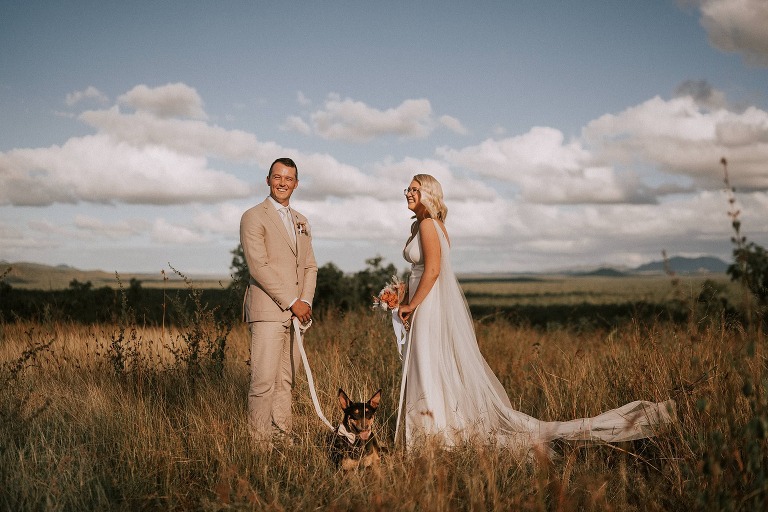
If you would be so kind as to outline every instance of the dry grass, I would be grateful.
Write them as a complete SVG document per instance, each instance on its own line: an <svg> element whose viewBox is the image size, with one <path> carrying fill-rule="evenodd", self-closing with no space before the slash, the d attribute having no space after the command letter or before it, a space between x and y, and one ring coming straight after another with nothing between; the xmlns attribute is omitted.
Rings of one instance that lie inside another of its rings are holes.
<svg viewBox="0 0 768 512"><path fill-rule="evenodd" d="M482 350L518 409L547 420L596 414L635 399L660 400L675 396L680 421L651 441L615 445L557 444L558 457L554 462L517 460L508 452L471 445L448 451L427 447L406 452L397 447L384 459L380 468L345 475L335 471L325 454L324 425L316 418L302 372L295 395L296 444L264 453L252 445L246 430L248 333L242 324L230 332L223 374L205 368L190 374L183 356L183 333L162 333L157 329L125 330L123 365L117 370L110 347L119 326L0 324L0 362L4 362L0 392L0 510L135 510L139 509L264 510L694 510L752 509L767 500L766 446L760 420L767 426L765 383L768 377L764 336L716 326L630 325L612 332L573 333L566 329L545 332L513 326L499 320L476 325ZM400 373L392 333L381 318L362 312L318 320L305 339L323 410L332 421L341 419L334 398L340 386L354 398L365 398L378 388L384 389L377 436L387 442L393 437Z"/></svg>

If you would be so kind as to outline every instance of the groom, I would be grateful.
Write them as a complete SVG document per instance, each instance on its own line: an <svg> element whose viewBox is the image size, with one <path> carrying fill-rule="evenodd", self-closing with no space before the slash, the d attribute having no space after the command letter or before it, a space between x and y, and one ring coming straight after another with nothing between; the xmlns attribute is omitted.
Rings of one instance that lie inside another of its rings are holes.
<svg viewBox="0 0 768 512"><path fill-rule="evenodd" d="M292 318L296 316L302 324L310 321L312 312L311 306L316 284L317 269L308 222L305 216L290 208L289 199L299 183L297 165L289 158L279 158L271 165L266 181L271 194L262 203L247 210L241 218L240 239L250 276L245 299L245 316L250 328L251 338L250 356L251 376L248 398L248 419L250 432L257 441L269 444L273 438L282 438L292 430L291 396L296 370L300 361L292 330Z"/></svg>

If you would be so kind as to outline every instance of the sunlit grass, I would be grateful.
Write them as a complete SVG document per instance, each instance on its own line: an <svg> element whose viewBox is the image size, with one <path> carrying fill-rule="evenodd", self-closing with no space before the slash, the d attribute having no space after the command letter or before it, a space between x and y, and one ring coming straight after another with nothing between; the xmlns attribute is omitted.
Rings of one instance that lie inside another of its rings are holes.
<svg viewBox="0 0 768 512"><path fill-rule="evenodd" d="M0 410L3 416L0 441L0 510L198 509L203 510L582 510L752 509L767 498L766 448L763 424L767 425L765 386L768 379L764 336L720 324L679 326L630 324L612 331L575 332L565 329L542 331L492 320L476 324L481 349L519 410L547 420L593 415L635 399L677 401L679 421L652 440L618 445L556 444L559 455L553 462L520 460L502 450L469 445L445 452L425 446L407 452L392 445L401 367L389 325L368 311L318 318L305 340L324 413L333 421L341 419L334 396L341 386L356 400L383 388L377 435L391 450L379 468L345 475L337 472L327 458L324 425L316 418L302 372L295 393L295 444L261 452L251 442L246 430L246 393L248 385L248 334L245 325L237 325L228 337L225 364L221 374L202 365L199 373L189 373L180 354L185 333L134 327L14 323L0 325L0 360L3 364ZM125 364L116 370L109 346L123 328Z"/></svg>

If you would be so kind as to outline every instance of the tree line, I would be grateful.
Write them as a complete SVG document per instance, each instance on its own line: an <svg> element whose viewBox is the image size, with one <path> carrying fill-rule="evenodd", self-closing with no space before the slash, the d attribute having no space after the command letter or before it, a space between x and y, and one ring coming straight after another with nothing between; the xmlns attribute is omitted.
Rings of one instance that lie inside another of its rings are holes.
<svg viewBox="0 0 768 512"><path fill-rule="evenodd" d="M241 318L244 292L248 281L248 271L241 245L232 250L233 257L231 267L232 280L229 285L218 288L197 289L192 281L180 272L172 269L183 278L187 286L183 289L144 288L139 280L133 278L124 284L117 274L115 286L94 287L90 281L83 282L73 279L68 288L61 290L30 290L14 288L2 278L9 273L10 267L0 277L0 321L32 320L39 321L72 321L86 323L116 322L128 316L137 323L149 325L174 324L199 306L196 302L215 312L216 318L237 320ZM385 264L381 256L365 259L366 269L348 275L331 262L319 267L313 311L320 315L329 310L343 312L369 306L373 297L399 270L392 264Z"/></svg>
<svg viewBox="0 0 768 512"><path fill-rule="evenodd" d="M3 279L10 269L0 275L0 322L27 320L42 322L65 321L88 323L133 322L144 325L185 325L191 315L203 308L212 314L212 318L232 324L242 319L243 296L249 275L242 248L239 244L232 252L231 272L232 280L229 285L211 289L198 289L182 272L172 269L185 280L186 288L169 290L143 287L139 280L131 279L124 284L116 274L116 287L93 287L91 282L71 281L68 288L63 290L27 290L14 288ZM708 282L704 284L693 305L674 301L662 304L639 301L616 304L540 305L486 306L471 306L474 318L501 317L513 323L543 328L567 325L580 329L607 328L633 320L684 322L701 318L718 318L727 322L758 323L765 322L768 305L768 254L759 244L743 242L734 248L734 261L727 271L731 279L741 283L748 301L740 305L729 304L716 283ZM393 264L386 264L381 256L365 259L366 267L359 272L345 273L331 262L319 267L313 313L320 319L328 311L341 313L371 306L373 297L395 276L404 277Z"/></svg>

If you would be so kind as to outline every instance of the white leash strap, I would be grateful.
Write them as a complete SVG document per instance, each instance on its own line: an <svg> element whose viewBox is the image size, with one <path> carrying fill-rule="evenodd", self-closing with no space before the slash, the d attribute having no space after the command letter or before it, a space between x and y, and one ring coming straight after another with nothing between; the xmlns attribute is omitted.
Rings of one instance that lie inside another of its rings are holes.
<svg viewBox="0 0 768 512"><path fill-rule="evenodd" d="M297 343L307 377L311 396L315 410L319 418L332 430L335 429L324 415L320 407L316 392L314 381L303 344L302 336L303 330L298 318L293 317L293 325Z"/></svg>
<svg viewBox="0 0 768 512"><path fill-rule="evenodd" d="M397 445L404 399L404 395L406 387L406 380L408 371L411 348L411 336L413 323L418 306L417 307L410 316L410 322L411 328L407 332L406 340L404 344L405 353L404 357L399 399L394 442L395 446ZM395 331L398 336L397 329L396 331Z"/></svg>
<svg viewBox="0 0 768 512"><path fill-rule="evenodd" d="M398 312L398 308L392 309L392 323L396 338L396 344L399 356L402 361L403 355L403 351L405 344L407 340L407 331L403 323L399 317Z"/></svg>

